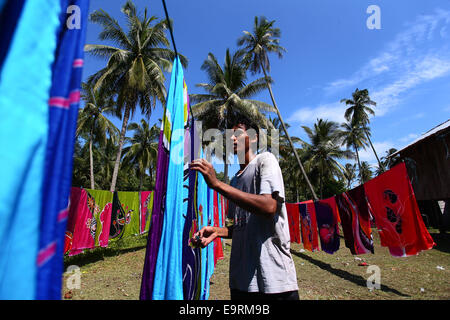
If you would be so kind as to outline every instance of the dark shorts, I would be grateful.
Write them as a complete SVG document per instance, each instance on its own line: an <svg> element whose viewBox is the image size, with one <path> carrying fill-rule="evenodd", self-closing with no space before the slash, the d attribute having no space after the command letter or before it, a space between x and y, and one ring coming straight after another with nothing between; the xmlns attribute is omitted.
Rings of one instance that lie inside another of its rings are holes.
<svg viewBox="0 0 450 320"><path fill-rule="evenodd" d="M298 290L291 291L279 293L269 294L257 292L246 292L234 289L230 289L231 295L231 300L254 300L252 301L259 300L299 300Z"/></svg>

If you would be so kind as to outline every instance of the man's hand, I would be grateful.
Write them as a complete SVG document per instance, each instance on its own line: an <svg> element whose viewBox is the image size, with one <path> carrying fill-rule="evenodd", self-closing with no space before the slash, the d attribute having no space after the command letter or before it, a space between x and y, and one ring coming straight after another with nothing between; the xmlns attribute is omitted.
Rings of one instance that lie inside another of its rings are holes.
<svg viewBox="0 0 450 320"><path fill-rule="evenodd" d="M215 189L219 183L219 181L216 176L214 168L207 160L203 159L196 159L198 160L194 160L189 164L190 169L198 171L202 173L205 180L205 181L210 188Z"/></svg>
<svg viewBox="0 0 450 320"><path fill-rule="evenodd" d="M215 231L215 228L211 226L206 226L201 229L201 230L194 234L190 241L197 247L205 248L208 244L212 242L218 235Z"/></svg>

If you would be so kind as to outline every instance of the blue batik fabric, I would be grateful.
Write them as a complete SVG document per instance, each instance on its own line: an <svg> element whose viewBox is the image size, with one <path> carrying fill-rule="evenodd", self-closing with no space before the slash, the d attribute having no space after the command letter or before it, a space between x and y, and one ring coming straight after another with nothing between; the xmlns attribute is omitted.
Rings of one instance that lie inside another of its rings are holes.
<svg viewBox="0 0 450 320"><path fill-rule="evenodd" d="M184 81L182 67L178 57L174 60L172 76L167 101L167 111L173 116L170 149L170 154L168 172L168 178L166 200L163 225L160 244L156 263L153 290L153 300L183 300L182 263L182 238L185 218L183 217L184 211L183 199L184 193L183 187L184 163L184 108L183 85Z"/></svg>
<svg viewBox="0 0 450 320"><path fill-rule="evenodd" d="M0 139L4 152L0 153L0 174L2 181L0 189L0 299L36 299L37 269L36 261L39 244L39 228L42 206L42 193L49 122L49 111L48 102L52 79L52 68L57 41L56 37L61 9L59 1L39 0L25 1L25 3L1 71L0 82Z"/></svg>

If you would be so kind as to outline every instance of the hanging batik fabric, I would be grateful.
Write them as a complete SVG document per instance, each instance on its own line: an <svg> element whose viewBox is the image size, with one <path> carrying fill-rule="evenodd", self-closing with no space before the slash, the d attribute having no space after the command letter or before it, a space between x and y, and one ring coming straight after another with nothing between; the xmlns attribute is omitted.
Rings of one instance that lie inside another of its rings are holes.
<svg viewBox="0 0 450 320"><path fill-rule="evenodd" d="M118 191L117 194L119 204L121 208L119 208L120 212L124 215L124 220L121 220L118 222L123 224L123 230L121 233L121 238L133 236L140 234L140 211L139 213L140 206L139 197L139 193L137 192Z"/></svg>
<svg viewBox="0 0 450 320"><path fill-rule="evenodd" d="M68 221L67 222L65 236L64 251L64 255L72 249L73 237L77 220L78 207L81 203L80 199L82 194L82 189L77 187L72 187L70 196L69 205Z"/></svg>
<svg viewBox="0 0 450 320"><path fill-rule="evenodd" d="M49 107L49 126L44 183L41 221L40 230L40 244L38 256L38 276L37 299L61 299L61 292L63 265L64 235L66 230L67 217L72 175L73 153L79 104L85 41L89 4L89 0L60 0L62 11L59 18L60 27L57 34L58 42L53 66L52 87L50 92ZM74 19L81 22L75 24ZM75 16L69 16L68 11Z"/></svg>
<svg viewBox="0 0 450 320"><path fill-rule="evenodd" d="M355 188L335 197L338 208L344 235L346 247L350 249L351 253L355 255L369 253L374 253L373 244L373 240L371 232L369 211L363 185L362 185Z"/></svg>
<svg viewBox="0 0 450 320"><path fill-rule="evenodd" d="M322 252L323 251L327 253L332 254L338 250L340 245L339 228L337 216L337 212L336 203L334 197L328 199L316 201L315 203L315 209L318 229Z"/></svg>
<svg viewBox="0 0 450 320"><path fill-rule="evenodd" d="M0 156L0 162L2 185L0 192L0 299L35 299L37 286L37 255L39 248L39 225L41 216L43 183L49 119L48 101L52 78L51 67L54 61L54 54L57 43L56 32L59 25L59 15L62 10L58 1L32 0L24 4L1 69L0 80L0 139L3 151Z"/></svg>
<svg viewBox="0 0 450 320"><path fill-rule="evenodd" d="M95 200L85 189L81 189L81 193L79 198L79 202L76 208L75 218L76 220L73 233L71 249L69 253L70 256L76 255L80 253L85 249L91 249L95 247L95 240L97 224L97 220L95 216Z"/></svg>
<svg viewBox="0 0 450 320"><path fill-rule="evenodd" d="M198 181L197 188L197 206L198 214L199 230L208 225L208 188L203 176L200 172L197 177ZM204 247L201 251L201 261L199 283L199 295L196 300L206 300L208 296L206 295L209 291L209 283L207 280L207 269L208 249ZM200 152L200 158L204 158L203 149Z"/></svg>
<svg viewBox="0 0 450 320"><path fill-rule="evenodd" d="M300 226L302 242L305 249L309 251L318 251L319 249L318 237L316 216L314 202L311 200L310 200L299 203Z"/></svg>
<svg viewBox="0 0 450 320"><path fill-rule="evenodd" d="M103 190L99 190L85 189L93 197L94 202L90 204L94 207L91 210L94 214L96 221L96 229L94 241L94 247L108 247L110 229L112 208L113 193L109 191Z"/></svg>
<svg viewBox="0 0 450 320"><path fill-rule="evenodd" d="M375 219L375 223L379 231L381 245L389 248L390 255L397 257L404 257L418 254L422 250L432 249L435 244L424 224L421 215L408 175L405 164L401 163L396 166L364 184L366 195L371 207Z"/></svg>
<svg viewBox="0 0 450 320"><path fill-rule="evenodd" d="M153 203L153 192L151 191L142 191L139 193L140 209L139 222L140 226L140 230L139 230L141 234L148 232L149 228L149 224L151 216L151 212Z"/></svg>
<svg viewBox="0 0 450 320"><path fill-rule="evenodd" d="M187 201L188 207L185 219L182 242L183 246L182 261L183 289L183 295L185 300L191 300L198 299L199 295L199 290L200 268L201 263L200 256L200 249L191 244L190 240L198 230L198 210L197 206L198 198L198 175L202 175L194 170L188 170L187 175L189 186L189 195ZM185 153L190 150L188 160L191 162L200 157L200 137L194 124L194 120L190 118L189 135L184 138L191 142L185 149ZM185 179L186 177L186 170L185 172Z"/></svg>
<svg viewBox="0 0 450 320"><path fill-rule="evenodd" d="M219 202L220 204L219 194L218 192L213 190L214 196L214 227L221 227L220 220L220 212L219 214L220 209ZM214 268L217 262L217 261L223 259L224 257L223 253L222 242L220 237L217 237L214 241Z"/></svg>
<svg viewBox="0 0 450 320"><path fill-rule="evenodd" d="M290 241L293 243L301 243L300 232L300 222L299 203L286 203L286 208L288 219L290 235Z"/></svg>
<svg viewBox="0 0 450 320"><path fill-rule="evenodd" d="M180 60L176 56L173 66L173 71L167 99L166 114L171 116L171 130L169 160L167 178L168 184L171 187L166 192L163 224L162 228L160 244L156 262L154 278L152 300L183 300L182 263L182 238L185 220L183 216L186 212L184 202L184 132L185 114L184 93L183 89L184 83L183 72Z"/></svg>

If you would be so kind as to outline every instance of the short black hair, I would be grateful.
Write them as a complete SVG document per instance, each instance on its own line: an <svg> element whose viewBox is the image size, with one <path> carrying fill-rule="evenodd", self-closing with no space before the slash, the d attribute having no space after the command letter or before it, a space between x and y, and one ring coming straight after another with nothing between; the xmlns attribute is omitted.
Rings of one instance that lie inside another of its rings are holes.
<svg viewBox="0 0 450 320"><path fill-rule="evenodd" d="M241 113L234 113L231 115L230 124L231 124L230 128L237 125L242 124L244 125L246 130L251 129L249 128L254 129L257 134L259 133L259 127L257 123L246 115Z"/></svg>

